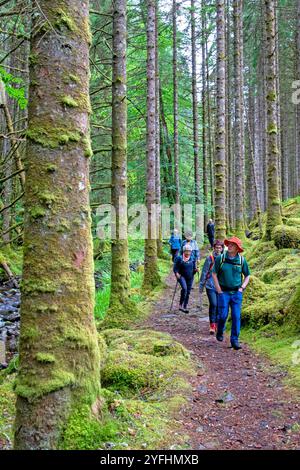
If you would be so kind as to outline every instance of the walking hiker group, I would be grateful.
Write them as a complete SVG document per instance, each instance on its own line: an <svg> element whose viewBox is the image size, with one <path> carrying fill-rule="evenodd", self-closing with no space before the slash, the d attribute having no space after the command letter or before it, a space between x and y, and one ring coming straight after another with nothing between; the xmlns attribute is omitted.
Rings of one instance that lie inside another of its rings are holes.
<svg viewBox="0 0 300 470"><path fill-rule="evenodd" d="M230 341L232 348L236 350L241 349L239 341L243 293L249 283L250 271L246 259L240 254L244 251L240 239L234 236L223 241L214 240L214 228L210 227L210 233L209 240L213 250L212 254L207 257L203 267L199 284L200 304L202 308L202 295L205 288L209 302L209 331L211 335L215 334L218 341L222 342L230 307L232 320ZM179 241L176 245L176 252L171 251L174 264L173 270L177 281L173 301L178 283L181 287L179 310L185 313L189 313L188 304L195 273L199 271L200 251L196 242L192 237L192 232L185 233L185 240L181 242L178 232L174 232L169 241L172 250L174 250L176 236L181 243L179 248ZM207 229L214 223L210 219ZM225 252L224 246L227 248Z"/></svg>

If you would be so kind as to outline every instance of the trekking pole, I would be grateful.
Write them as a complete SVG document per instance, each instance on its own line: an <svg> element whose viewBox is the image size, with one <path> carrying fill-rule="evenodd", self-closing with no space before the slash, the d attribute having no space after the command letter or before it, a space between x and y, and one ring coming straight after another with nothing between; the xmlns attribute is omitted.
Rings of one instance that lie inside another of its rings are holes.
<svg viewBox="0 0 300 470"><path fill-rule="evenodd" d="M178 278L176 284L176 285L175 287L173 296L171 306L169 312L171 313L173 308L173 304L177 288L178 282Z"/></svg>
<svg viewBox="0 0 300 470"><path fill-rule="evenodd" d="M199 298L199 302L198 309L199 307L199 312L202 313L203 303L202 296L202 292L200 292Z"/></svg>

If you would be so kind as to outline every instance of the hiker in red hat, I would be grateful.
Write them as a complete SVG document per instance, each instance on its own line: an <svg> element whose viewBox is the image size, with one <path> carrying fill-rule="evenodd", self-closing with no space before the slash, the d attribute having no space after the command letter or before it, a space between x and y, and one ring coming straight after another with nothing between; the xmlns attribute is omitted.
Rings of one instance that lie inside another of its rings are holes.
<svg viewBox="0 0 300 470"><path fill-rule="evenodd" d="M216 339L223 342L223 335L229 311L229 305L231 308L232 324L230 341L234 350L242 349L239 343L239 338L241 318L241 312L243 293L248 284L250 276L250 271L247 263L244 257L240 253L244 252L241 240L235 236L224 240L224 244L228 248L226 252L216 258L212 274L214 282L218 295L218 322Z"/></svg>

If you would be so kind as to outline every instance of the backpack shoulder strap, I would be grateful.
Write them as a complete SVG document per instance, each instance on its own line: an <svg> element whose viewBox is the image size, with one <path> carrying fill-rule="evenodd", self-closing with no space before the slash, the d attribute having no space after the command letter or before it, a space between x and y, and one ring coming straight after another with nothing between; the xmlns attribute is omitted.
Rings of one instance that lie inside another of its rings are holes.
<svg viewBox="0 0 300 470"><path fill-rule="evenodd" d="M239 254L240 266L243 267L244 262L244 258L241 254L240 256L240 252Z"/></svg>
<svg viewBox="0 0 300 470"><path fill-rule="evenodd" d="M215 261L213 255L211 255L213 254L209 255L210 261L210 263L208 271L206 275L206 280L208 280L208 279L211 275L211 271Z"/></svg>
<svg viewBox="0 0 300 470"><path fill-rule="evenodd" d="M225 261L225 253L222 253L221 256L220 264L218 269L217 276L218 276L220 272Z"/></svg>
<svg viewBox="0 0 300 470"><path fill-rule="evenodd" d="M241 268L241 285L243 281L243 271L244 257L239 253L240 264Z"/></svg>

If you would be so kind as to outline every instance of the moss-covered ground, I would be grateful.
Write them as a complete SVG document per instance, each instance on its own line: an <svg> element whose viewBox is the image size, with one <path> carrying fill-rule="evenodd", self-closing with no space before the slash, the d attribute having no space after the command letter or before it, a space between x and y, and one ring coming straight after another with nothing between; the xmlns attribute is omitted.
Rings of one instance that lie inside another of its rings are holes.
<svg viewBox="0 0 300 470"><path fill-rule="evenodd" d="M131 298L137 306L137 314L133 319L130 315L120 318L106 315L109 301L110 283L110 244L102 243L96 247L95 271L101 273L101 286L96 295L95 317L98 326L101 355L101 394L98 402L88 416L87 410L78 410L68 424L61 447L66 449L157 449L184 448L187 438L180 433L175 417L191 392L188 378L194 374L194 367L187 350L169 335L140 327L143 320L151 312L151 304L161 293L161 287L146 295L142 288L144 246L139 240L129 243L131 271ZM257 351L267 355L276 363L288 372L286 382L300 387L300 251L295 242L298 233L292 239L285 235L289 230L281 229L276 232L283 235L278 242L244 238L245 256L251 268L251 281L244 294L242 340L246 341ZM13 416L14 412L14 395L12 387L15 367L0 374L0 447L11 448ZM283 205L283 226L299 228L300 214L300 198L285 201ZM15 273L21 272L21 257L7 249L3 255ZM162 279L170 272L170 260L159 260L160 275ZM258 225L256 220L249 225L254 235L258 235ZM265 225L266 214L262 218Z"/></svg>
<svg viewBox="0 0 300 470"><path fill-rule="evenodd" d="M15 374L11 375L7 375L5 379L0 384L0 449L10 449L12 445L13 431L13 427L15 408L15 395L13 391L13 385Z"/></svg>
<svg viewBox="0 0 300 470"><path fill-rule="evenodd" d="M247 342L257 352L266 355L276 364L282 367L287 373L284 381L287 385L291 385L300 388L300 335L296 333L294 329L287 325L274 328L274 325L267 325L259 329L247 328L242 329L241 336L241 340Z"/></svg>
<svg viewBox="0 0 300 470"><path fill-rule="evenodd" d="M101 394L94 410L80 409L72 417L67 426L60 449L171 449L184 448L188 437L181 433L175 417L181 407L187 403L187 398L192 393L188 378L195 373L189 352L168 334L145 329L126 330L122 329L109 329L99 332L99 343L101 354ZM3 422L3 427L9 427L9 439L12 440L12 425L14 409L14 395L12 389L12 376L8 381L4 381L0 388L0 394L5 382L5 389L11 402L9 411Z"/></svg>
<svg viewBox="0 0 300 470"><path fill-rule="evenodd" d="M244 296L242 320L243 324L241 339L247 341L257 351L265 354L289 371L289 382L300 387L300 260L300 251L293 242L291 247L276 247L274 240L270 241L244 239L245 255L251 269L251 277L249 285L246 290ZM284 226L292 226L300 231L300 197L288 200L283 203L283 218ZM250 229L254 234L258 229L258 221L250 223ZM282 238L283 243L289 244L291 240ZM263 223L266 223L266 214L263 214Z"/></svg>
<svg viewBox="0 0 300 470"><path fill-rule="evenodd" d="M137 315L133 318L129 316L118 319L117 315L112 318L106 317L109 301L109 268L110 258L109 249L105 248L96 264L96 270L105 265L107 274L103 276L104 288L97 292L95 314L99 331L99 342L102 359L101 385L105 406L105 422L110 434L99 443L100 448L127 449L159 449L182 448L186 439L179 431L174 416L186 402L186 398L192 392L187 378L195 372L188 351L168 334L136 328L151 311L151 302L161 294L163 285L146 295L142 290L143 276L143 266L139 263L143 259L144 251L143 245L138 241L131 241L129 246L130 264L135 266L136 271L131 271L131 298L137 306ZM170 260L167 256L159 261L159 274L163 280L170 271Z"/></svg>
<svg viewBox="0 0 300 470"><path fill-rule="evenodd" d="M178 424L174 417L185 403L191 391L188 379L195 371L188 351L167 334L137 327L136 322L140 324L150 311L151 302L160 295L162 287L158 288L146 296L142 290L143 276L143 267L141 263L144 252L141 242L132 242L130 263L135 265L135 271L131 270L131 298L137 306L138 315L134 318L126 318L119 322L106 317L109 299L110 280L110 247L104 244L100 259L95 262L96 271L101 271L102 288L96 292L95 316L99 331L99 343L101 354L101 395L92 410L82 409L73 414L65 430L60 449L158 449L183 448L187 439L179 430ZM15 399L13 388L17 364L13 364L10 368L0 373L0 448L12 448ZM162 279L170 272L170 259L166 258L159 261L159 272ZM14 259L11 255L9 263ZM40 360L48 360L44 357Z"/></svg>

